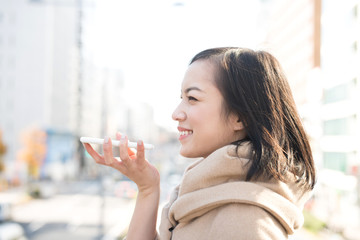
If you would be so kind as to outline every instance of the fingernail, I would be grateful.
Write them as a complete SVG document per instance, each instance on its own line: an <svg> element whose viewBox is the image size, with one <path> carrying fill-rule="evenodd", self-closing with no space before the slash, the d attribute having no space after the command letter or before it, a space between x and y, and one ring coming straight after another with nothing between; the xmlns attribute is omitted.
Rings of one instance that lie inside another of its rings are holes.
<svg viewBox="0 0 360 240"><path fill-rule="evenodd" d="M121 143L125 144L127 141L127 136L126 135L122 135L120 141Z"/></svg>
<svg viewBox="0 0 360 240"><path fill-rule="evenodd" d="M138 140L137 143L138 146L142 146L143 145L143 141L142 140Z"/></svg>
<svg viewBox="0 0 360 240"><path fill-rule="evenodd" d="M106 145L109 141L109 137L107 135L104 139L104 142Z"/></svg>

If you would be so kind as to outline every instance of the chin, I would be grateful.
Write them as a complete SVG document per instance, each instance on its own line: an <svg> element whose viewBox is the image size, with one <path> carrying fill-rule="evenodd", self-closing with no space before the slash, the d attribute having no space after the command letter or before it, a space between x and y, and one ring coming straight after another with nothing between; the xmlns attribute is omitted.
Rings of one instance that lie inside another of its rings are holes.
<svg viewBox="0 0 360 240"><path fill-rule="evenodd" d="M183 157L188 158L195 158L193 155L186 153L179 152L181 153L179 154Z"/></svg>
<svg viewBox="0 0 360 240"><path fill-rule="evenodd" d="M180 155L186 158L200 158L204 156L200 153L191 151L186 151L185 149L181 149L180 151Z"/></svg>
<svg viewBox="0 0 360 240"><path fill-rule="evenodd" d="M180 151L180 155L186 158L196 158L195 154L194 153L190 151L186 151L186 150L181 148Z"/></svg>

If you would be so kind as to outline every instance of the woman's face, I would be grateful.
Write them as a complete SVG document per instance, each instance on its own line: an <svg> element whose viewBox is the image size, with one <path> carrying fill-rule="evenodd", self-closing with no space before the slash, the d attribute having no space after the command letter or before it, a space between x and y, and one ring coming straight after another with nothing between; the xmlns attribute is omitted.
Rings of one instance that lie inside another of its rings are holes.
<svg viewBox="0 0 360 240"><path fill-rule="evenodd" d="M244 128L242 124L234 114L225 117L223 106L223 98L215 84L215 77L216 75L215 68L211 62L207 60L197 60L191 64L185 74L182 84L181 96L182 100L172 115L173 120L178 121L178 129L180 133L179 139L181 143L181 147L180 154L185 157L193 158L200 157L206 157L214 151L219 148L229 144L244 137Z"/></svg>

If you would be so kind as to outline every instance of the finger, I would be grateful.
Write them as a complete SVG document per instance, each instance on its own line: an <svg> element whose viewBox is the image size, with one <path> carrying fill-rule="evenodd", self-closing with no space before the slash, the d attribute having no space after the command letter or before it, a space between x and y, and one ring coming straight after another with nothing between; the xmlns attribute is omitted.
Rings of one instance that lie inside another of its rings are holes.
<svg viewBox="0 0 360 240"><path fill-rule="evenodd" d="M132 159L136 158L136 156L134 152L129 148L127 148L128 154L130 159ZM117 140L121 140L121 133L117 132L116 134L116 138ZM120 146L118 147L120 148ZM120 151L120 149L118 150Z"/></svg>
<svg viewBox="0 0 360 240"><path fill-rule="evenodd" d="M116 140L120 140L121 138L121 134L122 133L118 132L116 134Z"/></svg>
<svg viewBox="0 0 360 240"><path fill-rule="evenodd" d="M135 157L135 153L131 148L127 148L128 154L131 158L134 154ZM117 140L121 140L121 133L117 132L116 134L116 138Z"/></svg>
<svg viewBox="0 0 360 240"><path fill-rule="evenodd" d="M131 148L127 148L128 154L130 158L130 159L134 159L136 157L135 153ZM121 133L117 132L116 134L116 138L117 140L121 140Z"/></svg>
<svg viewBox="0 0 360 240"><path fill-rule="evenodd" d="M137 154L136 152L137 160L140 161L145 161L145 151L143 141L139 140L137 143Z"/></svg>
<svg viewBox="0 0 360 240"><path fill-rule="evenodd" d="M119 148L120 148L119 154L120 152L120 156L121 162L122 160L125 164L130 160L128 152L128 139L126 135L122 135L120 140L120 144Z"/></svg>
<svg viewBox="0 0 360 240"><path fill-rule="evenodd" d="M105 163L110 165L112 163L114 159L113 160L112 147L112 143L110 138L106 136L104 139L104 142L103 147Z"/></svg>
<svg viewBox="0 0 360 240"><path fill-rule="evenodd" d="M103 157L93 149L93 147L88 143L83 143L83 147L84 146L86 150L89 154L96 162L100 164L104 164L105 163Z"/></svg>

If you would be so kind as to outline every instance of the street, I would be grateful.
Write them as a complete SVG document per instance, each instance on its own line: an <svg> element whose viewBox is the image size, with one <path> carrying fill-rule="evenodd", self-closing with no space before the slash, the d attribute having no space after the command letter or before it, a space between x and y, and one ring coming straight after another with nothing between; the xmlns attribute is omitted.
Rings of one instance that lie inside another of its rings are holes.
<svg viewBox="0 0 360 240"><path fill-rule="evenodd" d="M57 189L55 194L48 193L49 197L33 199L28 197L24 191L16 191L0 192L0 200L5 201L7 199L14 203L12 207L10 223L20 224L23 228L27 239L30 240L76 240L117 240L126 229L130 221L135 203L135 196L131 194L134 190L129 181L115 181L102 179L102 181L95 180L89 181L82 181L63 183L56 185L52 183L44 189ZM318 240L323 239L342 240L342 236L329 232L324 232L319 235L313 234L302 228L293 235L288 238L292 240ZM165 196L159 208L159 215L162 208L166 201ZM163 184L164 195L167 195L166 189L171 188Z"/></svg>
<svg viewBox="0 0 360 240"><path fill-rule="evenodd" d="M73 240L86 239L115 239L128 225L133 211L134 203L133 199L129 199L117 197L112 193L114 189L104 189L98 181L88 181L84 182L74 182L60 188L57 194L47 198L33 199L27 202L15 205L12 209L12 221L21 224L24 228L26 236L29 240L46 240L50 239L54 240L61 239Z"/></svg>

